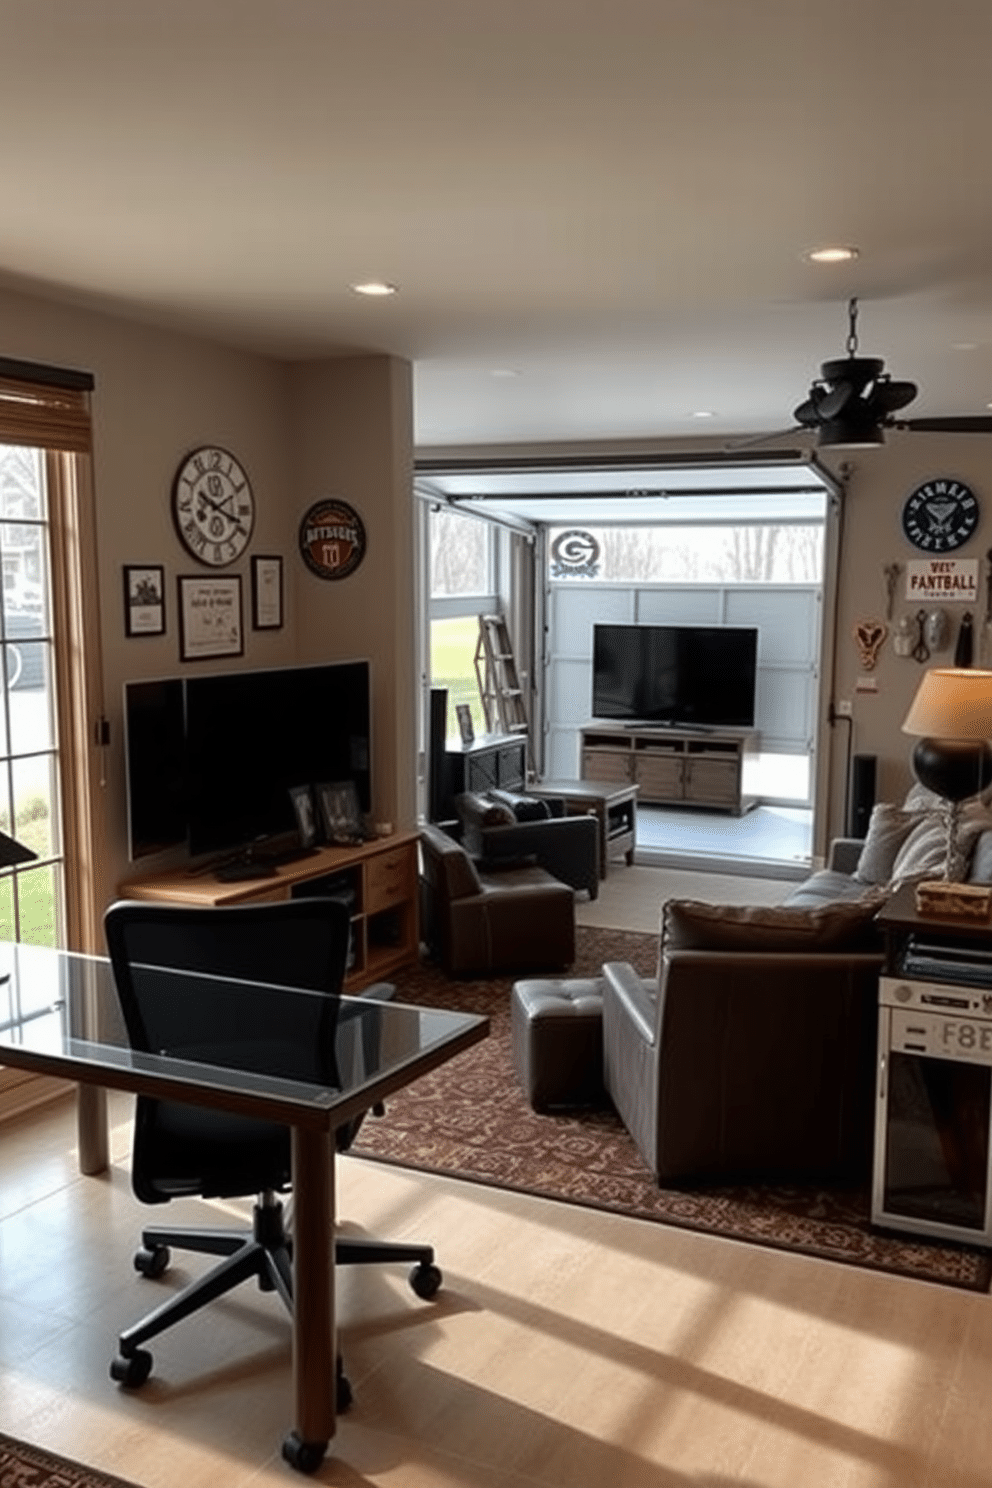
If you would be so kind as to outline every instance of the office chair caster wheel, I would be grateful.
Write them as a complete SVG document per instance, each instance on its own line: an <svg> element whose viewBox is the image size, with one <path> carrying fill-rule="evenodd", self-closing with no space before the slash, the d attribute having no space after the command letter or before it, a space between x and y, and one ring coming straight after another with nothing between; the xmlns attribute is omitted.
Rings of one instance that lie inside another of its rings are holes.
<svg viewBox="0 0 992 1488"><path fill-rule="evenodd" d="M170 1265L171 1253L167 1246L144 1247L136 1251L133 1258L134 1269L146 1277L153 1279L160 1277Z"/></svg>
<svg viewBox="0 0 992 1488"><path fill-rule="evenodd" d="M338 1414L343 1414L350 1409L353 1403L353 1392L349 1381L344 1372L343 1359L339 1356L337 1360L335 1384L335 1409Z"/></svg>
<svg viewBox="0 0 992 1488"><path fill-rule="evenodd" d="M441 1270L435 1265L431 1263L423 1263L414 1267L409 1276L409 1283L414 1293L423 1300L430 1300L434 1298L441 1286L443 1278Z"/></svg>
<svg viewBox="0 0 992 1488"><path fill-rule="evenodd" d="M127 1388L134 1389L140 1388L147 1380L151 1372L153 1361L151 1353L142 1349L136 1349L133 1354L127 1356L119 1355L111 1362L109 1372L112 1379Z"/></svg>
<svg viewBox="0 0 992 1488"><path fill-rule="evenodd" d="M285 1438L282 1445L282 1456L295 1470L308 1474L316 1472L324 1460L327 1446L327 1442L304 1442L294 1430Z"/></svg>

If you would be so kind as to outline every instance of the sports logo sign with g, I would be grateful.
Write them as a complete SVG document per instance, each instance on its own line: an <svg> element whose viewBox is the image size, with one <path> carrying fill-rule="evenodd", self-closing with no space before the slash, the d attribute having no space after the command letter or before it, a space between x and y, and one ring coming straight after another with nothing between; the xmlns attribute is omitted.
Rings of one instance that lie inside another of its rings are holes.
<svg viewBox="0 0 992 1488"><path fill-rule="evenodd" d="M572 529L559 534L551 545L551 574L553 578L596 577L599 572L600 545L591 533L578 529Z"/></svg>

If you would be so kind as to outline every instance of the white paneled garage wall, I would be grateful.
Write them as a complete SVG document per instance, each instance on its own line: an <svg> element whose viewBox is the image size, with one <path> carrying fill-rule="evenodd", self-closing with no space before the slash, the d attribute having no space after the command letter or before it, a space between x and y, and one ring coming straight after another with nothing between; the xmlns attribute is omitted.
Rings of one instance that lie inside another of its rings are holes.
<svg viewBox="0 0 992 1488"><path fill-rule="evenodd" d="M597 623L660 623L753 626L759 628L756 719L761 755L798 755L809 761L808 780L815 779L813 761L822 603L818 585L733 584L631 585L572 580L548 583L547 608L545 778L578 778L581 728L591 721L593 625Z"/></svg>

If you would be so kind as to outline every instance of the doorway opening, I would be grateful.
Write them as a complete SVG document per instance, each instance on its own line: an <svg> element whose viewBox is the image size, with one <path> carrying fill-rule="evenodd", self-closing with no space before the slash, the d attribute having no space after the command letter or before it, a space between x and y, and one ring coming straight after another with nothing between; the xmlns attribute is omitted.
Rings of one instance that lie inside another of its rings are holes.
<svg viewBox="0 0 992 1488"><path fill-rule="evenodd" d="M801 452L783 452L782 458L730 461L725 457L692 457L492 463L433 460L418 465L417 493L447 509L487 519L497 527L528 535L533 557L533 637L515 639L520 651L532 644L533 678L530 746L537 780L582 778L582 730L593 721L592 658L594 628L598 623L756 626L760 634L753 728L759 745L748 757L750 809L739 814L642 794L638 804L637 860L780 877L801 877L814 856L817 785L823 768L820 756L820 687L828 629L824 623L829 523L838 491L830 474Z"/></svg>

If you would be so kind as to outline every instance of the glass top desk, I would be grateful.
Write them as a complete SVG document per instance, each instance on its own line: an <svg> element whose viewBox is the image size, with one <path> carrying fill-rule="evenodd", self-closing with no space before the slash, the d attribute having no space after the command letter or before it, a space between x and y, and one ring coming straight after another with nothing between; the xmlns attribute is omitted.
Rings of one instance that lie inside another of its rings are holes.
<svg viewBox="0 0 992 1488"><path fill-rule="evenodd" d="M142 973L162 979L163 993L181 982L185 993L211 1008L204 1036L182 1059L143 1053L130 1048L109 959L6 942L0 942L0 1063L98 1086L180 1100L280 1122L292 1128L294 1272L293 1359L295 1422L283 1445L284 1456L303 1471L316 1470L334 1433L336 1360L333 1271L335 1129L481 1039L488 1033L488 1020L481 1016L342 997L329 1019L327 997L300 989L273 988L161 969ZM302 1028L320 1026L325 1046L318 1062L305 1045L288 1040L274 1040L264 1026L266 999L279 1001L280 1027L288 1018ZM209 1029L229 1008L236 1037L212 1043ZM259 1014L244 1017L248 1002Z"/></svg>

